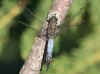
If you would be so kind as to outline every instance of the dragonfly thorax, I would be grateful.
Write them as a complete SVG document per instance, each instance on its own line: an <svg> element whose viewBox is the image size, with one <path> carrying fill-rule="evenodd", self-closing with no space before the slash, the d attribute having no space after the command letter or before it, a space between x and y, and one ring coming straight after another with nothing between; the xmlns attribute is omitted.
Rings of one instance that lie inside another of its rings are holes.
<svg viewBox="0 0 100 74"><path fill-rule="evenodd" d="M53 16L49 19L47 32L48 38L49 39L54 39L56 36L57 22L57 20L56 16Z"/></svg>

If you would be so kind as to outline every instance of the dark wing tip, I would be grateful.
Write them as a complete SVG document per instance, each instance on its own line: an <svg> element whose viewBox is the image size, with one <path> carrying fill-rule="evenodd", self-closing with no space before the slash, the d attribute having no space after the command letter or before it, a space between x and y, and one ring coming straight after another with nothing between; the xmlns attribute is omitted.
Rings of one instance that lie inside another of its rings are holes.
<svg viewBox="0 0 100 74"><path fill-rule="evenodd" d="M79 8L82 9L84 8Z"/></svg>
<svg viewBox="0 0 100 74"><path fill-rule="evenodd" d="M23 7L23 4L19 4L22 5Z"/></svg>
<svg viewBox="0 0 100 74"><path fill-rule="evenodd" d="M79 9L81 10L86 9L84 8L86 7L82 7L82 8Z"/></svg>

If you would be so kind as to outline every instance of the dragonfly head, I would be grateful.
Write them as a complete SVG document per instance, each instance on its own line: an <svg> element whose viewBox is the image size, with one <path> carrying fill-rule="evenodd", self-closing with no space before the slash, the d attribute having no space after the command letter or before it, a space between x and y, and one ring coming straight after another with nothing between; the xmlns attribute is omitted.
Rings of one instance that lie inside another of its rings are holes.
<svg viewBox="0 0 100 74"><path fill-rule="evenodd" d="M56 14L52 16L49 20L49 22L57 22L59 20L56 18Z"/></svg>

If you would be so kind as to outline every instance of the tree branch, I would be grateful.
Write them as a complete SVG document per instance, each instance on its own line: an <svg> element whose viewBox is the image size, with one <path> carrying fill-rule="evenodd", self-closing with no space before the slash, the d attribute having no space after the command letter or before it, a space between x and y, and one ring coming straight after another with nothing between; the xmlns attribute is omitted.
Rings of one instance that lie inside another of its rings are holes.
<svg viewBox="0 0 100 74"><path fill-rule="evenodd" d="M31 50L28 56L28 57L25 62L22 68L21 69L19 74L39 74L40 72L42 61L45 48L46 42L46 37L45 33L46 35L46 30L48 26L48 24L47 20L51 19L49 18L56 14L57 20L58 18L57 25L59 25L60 26L63 21L64 20L69 8L70 8L71 3L72 5L73 0L54 0L54 2L49 11L46 19L44 22L43 27L42 27L40 35L37 37L36 37L34 45L33 45Z"/></svg>

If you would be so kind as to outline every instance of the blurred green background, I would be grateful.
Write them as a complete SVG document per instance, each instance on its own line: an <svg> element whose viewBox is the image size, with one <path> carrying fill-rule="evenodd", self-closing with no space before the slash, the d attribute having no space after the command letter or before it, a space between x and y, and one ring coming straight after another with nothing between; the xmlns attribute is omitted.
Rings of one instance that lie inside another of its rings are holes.
<svg viewBox="0 0 100 74"><path fill-rule="evenodd" d="M41 73L42 74L100 74L100 0L74 0L74 1L69 11L68 16L69 17L82 7L84 7L84 11L79 17L78 15L77 21L73 22L75 23L78 21L85 20L85 22L78 26L76 26L67 31L56 38L55 41L53 55L53 60L49 69L49 71L46 71L46 67L45 62ZM36 34L29 28L20 24L13 20L15 18L28 24L35 27L35 28L39 28L43 25L39 25L38 20L37 22L34 18L32 21L33 22L29 22L21 12L17 5L18 3L22 3L26 5L37 17L43 21L46 17L48 11L53 2L53 0L0 0L0 74L18 74L30 50L32 45L34 44L34 40L36 36Z"/></svg>

